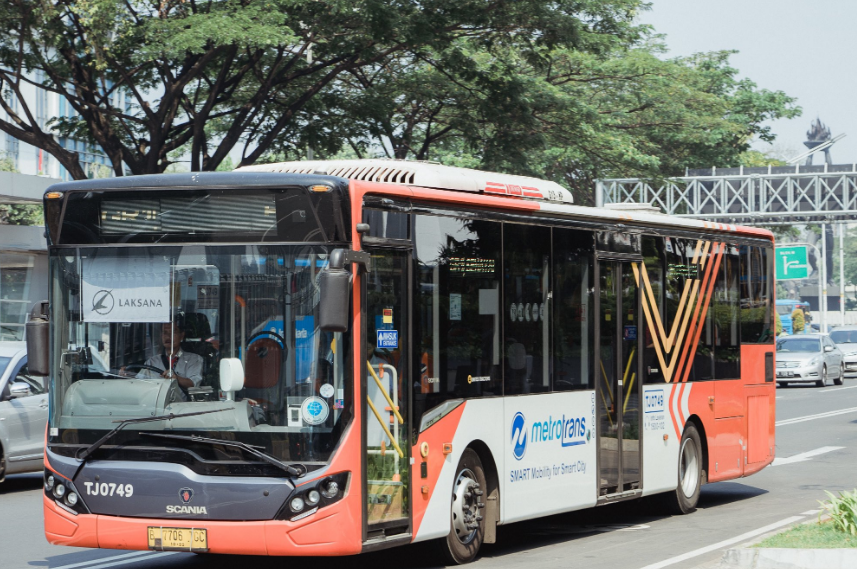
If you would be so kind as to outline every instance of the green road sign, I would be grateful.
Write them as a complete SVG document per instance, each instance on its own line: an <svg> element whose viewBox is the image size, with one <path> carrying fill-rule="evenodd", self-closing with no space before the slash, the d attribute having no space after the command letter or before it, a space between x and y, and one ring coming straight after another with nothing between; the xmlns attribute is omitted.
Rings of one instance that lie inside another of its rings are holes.
<svg viewBox="0 0 857 569"><path fill-rule="evenodd" d="M776 267L776 280L789 280L804 279L808 277L809 273L809 266L807 262L807 246L795 246L791 247L778 247L775 249Z"/></svg>

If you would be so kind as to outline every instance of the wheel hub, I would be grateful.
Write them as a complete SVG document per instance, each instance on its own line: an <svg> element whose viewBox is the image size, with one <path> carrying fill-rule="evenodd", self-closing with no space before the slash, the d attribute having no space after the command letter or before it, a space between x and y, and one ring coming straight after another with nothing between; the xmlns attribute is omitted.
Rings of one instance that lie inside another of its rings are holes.
<svg viewBox="0 0 857 569"><path fill-rule="evenodd" d="M696 447L691 439L689 438L683 442L680 457L680 482L682 491L687 498L692 497L696 491L699 479L699 459Z"/></svg>
<svg viewBox="0 0 857 569"><path fill-rule="evenodd" d="M465 545L471 542L475 536L483 517L479 512L485 505L480 499L483 492L473 472L469 469L463 469L458 475L453 487L452 502L452 522L455 533L459 541Z"/></svg>

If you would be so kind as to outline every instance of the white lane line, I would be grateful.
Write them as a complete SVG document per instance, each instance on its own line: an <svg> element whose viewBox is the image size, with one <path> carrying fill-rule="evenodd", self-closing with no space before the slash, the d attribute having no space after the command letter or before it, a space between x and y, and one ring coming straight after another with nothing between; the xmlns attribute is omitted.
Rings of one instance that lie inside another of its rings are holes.
<svg viewBox="0 0 857 569"><path fill-rule="evenodd" d="M835 416L850 413L857 412L857 407L849 408L812 415L777 421L775 426L780 426L787 425Z"/></svg>
<svg viewBox="0 0 857 569"><path fill-rule="evenodd" d="M777 466L801 462L809 461L812 457L824 454L844 448L844 447L827 446L788 457L781 458L777 458L773 461L772 466Z"/></svg>
<svg viewBox="0 0 857 569"><path fill-rule="evenodd" d="M50 569L72 569L89 565L94 564L102 563L144 555L150 555L158 552L150 551L135 551L137 552L128 553L120 555L108 557L99 558L81 562L65 565Z"/></svg>
<svg viewBox="0 0 857 569"><path fill-rule="evenodd" d="M704 547L643 567L642 569L660 569L708 553L745 541L787 525L802 520L804 516L793 516L769 525L711 545Z"/></svg>
<svg viewBox="0 0 857 569"><path fill-rule="evenodd" d="M829 393L836 392L841 390L852 389L857 388L857 385L853 386L843 387L829 388L821 391L815 392L817 391L813 391L813 393Z"/></svg>
<svg viewBox="0 0 857 569"><path fill-rule="evenodd" d="M809 510L807 511L802 513L801 515L806 516L816 515L822 511L822 510L817 509L815 510Z"/></svg>
<svg viewBox="0 0 857 569"><path fill-rule="evenodd" d="M153 552L155 555L143 556L126 560L119 560L112 562L88 566L84 569L105 569L119 565L128 565L134 563L156 559L162 559L162 558L184 552Z"/></svg>

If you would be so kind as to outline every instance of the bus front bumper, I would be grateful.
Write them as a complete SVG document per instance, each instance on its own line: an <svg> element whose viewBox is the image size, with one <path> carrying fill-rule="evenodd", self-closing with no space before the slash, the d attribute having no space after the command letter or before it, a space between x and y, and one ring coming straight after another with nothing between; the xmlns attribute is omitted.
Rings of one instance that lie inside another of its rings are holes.
<svg viewBox="0 0 857 569"><path fill-rule="evenodd" d="M269 521L212 521L164 519L126 518L92 514L72 515L61 508L44 495L45 537L50 544L82 547L133 550L148 550L148 527L183 527L207 530L208 553L283 556L328 556L351 555L361 552L361 528L353 520L360 520L358 511L356 519L347 508L331 507L299 522L273 520Z"/></svg>

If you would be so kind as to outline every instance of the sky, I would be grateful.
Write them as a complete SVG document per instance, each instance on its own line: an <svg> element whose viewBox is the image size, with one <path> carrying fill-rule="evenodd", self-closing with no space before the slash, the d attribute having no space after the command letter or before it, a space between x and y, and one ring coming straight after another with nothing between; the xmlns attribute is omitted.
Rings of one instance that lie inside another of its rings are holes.
<svg viewBox="0 0 857 569"><path fill-rule="evenodd" d="M792 156L805 150L803 143L812 120L818 117L831 129L832 137L846 132L846 137L835 144L831 150L833 162L839 164L857 162L857 55L857 33L853 30L857 17L857 0L650 0L651 10L641 15L640 21L653 26L657 32L664 34L670 57L717 50L737 50L730 60L741 76L751 79L761 88L780 90L797 99L804 112L796 119L772 121L771 126L777 138L773 146L758 141L752 146L757 149ZM816 154L813 164L823 164L823 155Z"/></svg>

